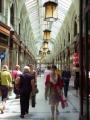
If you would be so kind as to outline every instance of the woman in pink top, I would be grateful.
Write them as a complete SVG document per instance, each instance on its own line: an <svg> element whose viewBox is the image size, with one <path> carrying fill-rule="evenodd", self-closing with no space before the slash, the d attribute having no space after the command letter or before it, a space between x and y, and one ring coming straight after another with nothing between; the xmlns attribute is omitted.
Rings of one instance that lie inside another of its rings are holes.
<svg viewBox="0 0 90 120"><path fill-rule="evenodd" d="M20 94L19 91L15 86L15 81L18 76L22 74L21 70L20 72L20 67L21 66L17 65L15 66L15 70L12 71L12 74L14 86L14 92L16 95L15 99L16 97L16 99L19 98Z"/></svg>

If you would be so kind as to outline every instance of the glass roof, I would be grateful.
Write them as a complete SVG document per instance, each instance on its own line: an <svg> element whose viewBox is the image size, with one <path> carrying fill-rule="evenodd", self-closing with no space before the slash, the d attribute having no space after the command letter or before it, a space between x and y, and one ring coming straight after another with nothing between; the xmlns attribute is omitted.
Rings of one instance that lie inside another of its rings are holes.
<svg viewBox="0 0 90 120"><path fill-rule="evenodd" d="M43 10L43 4L47 1L56 1L54 0L25 0L25 4L28 12L29 14L31 24L34 35L36 41L38 41L37 44L40 40L40 45L42 40L43 42L43 31L45 28L46 23L45 23L44 19ZM54 39L55 39L60 29L66 15L69 9L72 2L72 0L58 0L58 18L55 22L51 22L47 23L49 28L51 31L51 38Z"/></svg>

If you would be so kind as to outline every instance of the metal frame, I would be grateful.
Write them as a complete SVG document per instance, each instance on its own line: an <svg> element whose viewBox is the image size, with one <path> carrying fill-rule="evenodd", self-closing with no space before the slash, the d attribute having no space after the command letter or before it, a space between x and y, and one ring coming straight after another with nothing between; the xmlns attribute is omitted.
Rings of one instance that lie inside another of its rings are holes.
<svg viewBox="0 0 90 120"><path fill-rule="evenodd" d="M80 42L79 40L80 44L80 120L89 120L90 118L90 108L89 93L90 95L89 91L90 93L89 89L90 89L89 83L90 79L89 81L89 74L88 76L90 69L90 59L89 52L90 52L89 48L90 44L89 41L90 37L88 33L89 29L88 28L89 21L88 16L88 12L90 15L89 11L90 13L90 5L89 0L80 0ZM86 9L89 8L89 10Z"/></svg>

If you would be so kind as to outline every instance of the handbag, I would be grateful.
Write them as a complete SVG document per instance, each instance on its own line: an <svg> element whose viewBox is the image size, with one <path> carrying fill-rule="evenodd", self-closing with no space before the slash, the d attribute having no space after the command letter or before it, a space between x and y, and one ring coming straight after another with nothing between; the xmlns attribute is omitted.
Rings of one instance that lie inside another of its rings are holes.
<svg viewBox="0 0 90 120"><path fill-rule="evenodd" d="M68 105L67 101L64 97L63 94L60 98L62 108L65 109L63 108L68 107Z"/></svg>

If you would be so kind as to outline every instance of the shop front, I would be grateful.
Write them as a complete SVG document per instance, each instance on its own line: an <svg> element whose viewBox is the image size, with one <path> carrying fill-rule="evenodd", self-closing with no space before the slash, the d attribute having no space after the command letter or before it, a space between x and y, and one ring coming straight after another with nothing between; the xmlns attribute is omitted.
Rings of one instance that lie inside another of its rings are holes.
<svg viewBox="0 0 90 120"><path fill-rule="evenodd" d="M10 33L10 27L5 24L1 22L0 23L0 70L3 64L5 64L9 65L9 48L8 45L9 47Z"/></svg>
<svg viewBox="0 0 90 120"><path fill-rule="evenodd" d="M22 39L20 37L15 31L11 31L10 36L10 41L9 50L10 54L9 58L10 58L9 62L10 66L10 69L14 69L16 64L19 64L22 70L23 68L26 64L34 63L33 62L35 61L32 59L32 55L25 44L24 44Z"/></svg>

